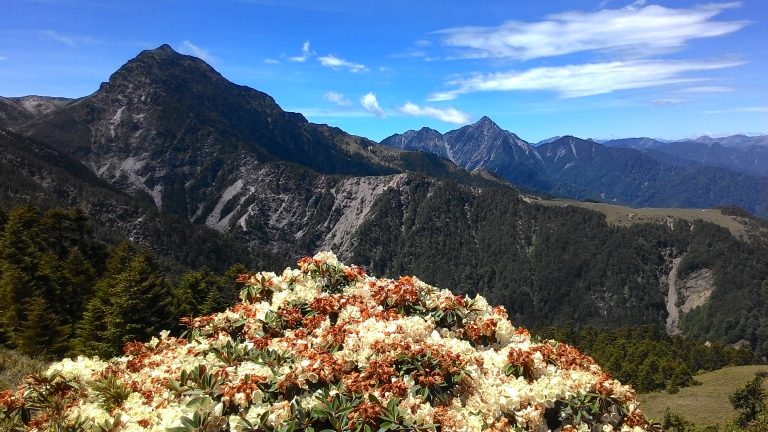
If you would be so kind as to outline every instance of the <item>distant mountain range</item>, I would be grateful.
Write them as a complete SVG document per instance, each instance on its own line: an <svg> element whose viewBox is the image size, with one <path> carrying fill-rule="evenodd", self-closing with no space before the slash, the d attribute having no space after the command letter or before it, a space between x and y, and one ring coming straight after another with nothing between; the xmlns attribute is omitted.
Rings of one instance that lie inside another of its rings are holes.
<svg viewBox="0 0 768 432"><path fill-rule="evenodd" d="M761 145L765 137L734 136L725 139L732 146L726 147L703 138L699 141L667 143L646 138L635 138L609 141L602 144L570 136L554 138L540 142L534 147L513 133L502 129L486 116L476 123L444 134L428 128L393 135L383 140L380 144L403 149L430 152L448 159L469 170L485 169L507 179L512 183L537 192L583 199L590 199L640 206L667 207L712 207L732 203L762 216L768 215L768 145Z"/></svg>
<svg viewBox="0 0 768 432"><path fill-rule="evenodd" d="M389 137L382 145L329 126L310 123L302 115L283 111L270 95L230 82L200 59L179 54L165 45L129 60L92 94L75 100L42 97L0 98L0 205L81 206L95 222L101 238L113 243L123 237L152 247L168 264L180 268L225 268L236 261L279 271L293 259L329 248L344 260L363 264L376 275L416 274L427 282L470 294L480 293L506 306L514 322L528 325L573 322L579 325L616 326L635 324L665 325L670 316L681 316L669 330L730 343L744 340L756 350L768 341L768 323L750 318L762 313L762 284L767 278L762 221L723 215L723 221L749 227L751 242L741 242L719 225L662 216L660 223L609 226L603 213L566 205L542 205L515 187L577 197L649 205L709 206L728 203L759 213L765 209L765 179L723 168L689 167L663 162L636 149L611 147L567 135L535 148L487 118L444 135L428 128ZM701 288L695 299L707 308L697 308L688 285ZM721 325L727 318L739 325Z"/></svg>
<svg viewBox="0 0 768 432"><path fill-rule="evenodd" d="M692 140L685 141L665 142L655 140L648 138L634 138L608 141L603 144L611 147L632 148L642 151L660 162L681 166L702 166L721 167L752 175L768 176L768 136L753 136L735 135L727 137L719 138L702 137Z"/></svg>

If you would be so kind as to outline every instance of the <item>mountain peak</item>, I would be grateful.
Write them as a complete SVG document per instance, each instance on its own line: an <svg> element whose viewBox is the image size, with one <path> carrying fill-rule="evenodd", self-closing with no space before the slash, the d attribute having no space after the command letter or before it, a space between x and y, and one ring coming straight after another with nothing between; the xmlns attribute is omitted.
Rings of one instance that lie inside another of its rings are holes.
<svg viewBox="0 0 768 432"><path fill-rule="evenodd" d="M487 116L483 116L482 118L475 123L475 125L479 126L501 128L494 121Z"/></svg>
<svg viewBox="0 0 768 432"><path fill-rule="evenodd" d="M418 130L418 132L426 133L429 132L438 132L438 133L440 132L432 128L428 127L425 126Z"/></svg>
<svg viewBox="0 0 768 432"><path fill-rule="evenodd" d="M155 53L168 54L179 54L168 44L163 44L157 48L149 51Z"/></svg>
<svg viewBox="0 0 768 432"><path fill-rule="evenodd" d="M181 57L182 55L176 51L168 44L163 44L156 48L145 50L139 53L136 57L136 59L147 58L154 58L158 59L163 58Z"/></svg>
<svg viewBox="0 0 768 432"><path fill-rule="evenodd" d="M182 87L186 87L185 91L199 90L212 84L222 85L226 80L209 65L199 58L182 54L176 51L168 44L163 44L156 48L143 51L118 69L111 77L108 84L114 89L119 88L121 92L135 93L139 87L147 87L147 83L154 82L156 90L162 87L169 93L179 92Z"/></svg>

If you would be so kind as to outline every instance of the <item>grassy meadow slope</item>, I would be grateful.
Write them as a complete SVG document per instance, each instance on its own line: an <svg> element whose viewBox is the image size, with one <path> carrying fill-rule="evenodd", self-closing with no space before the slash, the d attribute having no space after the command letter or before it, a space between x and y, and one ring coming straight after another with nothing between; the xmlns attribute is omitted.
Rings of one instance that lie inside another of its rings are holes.
<svg viewBox="0 0 768 432"><path fill-rule="evenodd" d="M664 392L656 392L639 395L638 398L647 417L658 421L663 418L665 409L669 408L674 413L682 416L700 426L715 424L722 425L736 418L736 412L728 401L728 396L754 378L756 371L768 371L768 365L752 365L746 366L730 367L697 375L696 379L701 385L683 388L676 394L668 394ZM768 391L768 382L764 382L764 386Z"/></svg>
<svg viewBox="0 0 768 432"><path fill-rule="evenodd" d="M606 215L606 223L619 226L627 226L642 223L663 223L674 218L686 220L690 222L697 220L714 223L727 229L736 237L740 239L746 239L755 232L756 227L765 237L767 228L757 228L758 225L746 218L725 214L719 209L671 208L632 207L598 202L580 201L568 199L543 199L531 197L530 200L538 204L549 206L573 206L598 211Z"/></svg>

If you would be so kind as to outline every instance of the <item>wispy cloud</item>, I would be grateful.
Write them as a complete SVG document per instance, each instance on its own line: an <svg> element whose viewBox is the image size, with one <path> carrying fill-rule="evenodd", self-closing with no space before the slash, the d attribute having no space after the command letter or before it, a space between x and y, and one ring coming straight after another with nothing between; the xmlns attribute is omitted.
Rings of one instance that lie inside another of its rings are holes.
<svg viewBox="0 0 768 432"><path fill-rule="evenodd" d="M7 59L7 57L5 56L0 56L0 61L8 60Z"/></svg>
<svg viewBox="0 0 768 432"><path fill-rule="evenodd" d="M351 72L365 72L369 70L365 65L348 61L344 59L331 55L327 55L318 58L318 60L323 66L331 68L335 70L345 69Z"/></svg>
<svg viewBox="0 0 768 432"><path fill-rule="evenodd" d="M47 30L42 32L42 34L58 42L74 47L77 46L73 38L63 35L51 30Z"/></svg>
<svg viewBox="0 0 768 432"><path fill-rule="evenodd" d="M507 58L521 60L555 56L588 51L617 51L647 55L676 50L684 47L689 40L720 36L737 31L747 25L748 21L718 21L713 19L725 10L739 6L738 2L708 4L691 8L672 9L657 5L644 6L644 2L636 2L631 5L620 9L605 9L594 12L566 12L548 16L546 20L535 22L509 21L497 27L461 27L445 29L437 33L444 35L443 44L460 49L459 57L476 58Z"/></svg>
<svg viewBox="0 0 768 432"><path fill-rule="evenodd" d="M659 99L652 101L653 105L658 106L663 106L676 105L685 103L690 102L686 99L674 98L666 98L664 99Z"/></svg>
<svg viewBox="0 0 768 432"><path fill-rule="evenodd" d="M280 62L279 60L270 58L265 58L264 61L265 64L279 64Z"/></svg>
<svg viewBox="0 0 768 432"><path fill-rule="evenodd" d="M53 30L45 30L39 33L55 41L74 48L75 47L82 44L86 44L95 42L97 40L92 36L82 36L66 35Z"/></svg>
<svg viewBox="0 0 768 432"><path fill-rule="evenodd" d="M768 106L751 106L747 107L739 107L719 110L715 110L705 111L705 113L710 114L735 113L768 113Z"/></svg>
<svg viewBox="0 0 768 432"><path fill-rule="evenodd" d="M288 108L287 111L298 112L308 117L315 118L356 118L369 117L371 113L361 110L344 110L336 109L316 108L308 107L306 108Z"/></svg>
<svg viewBox="0 0 768 432"><path fill-rule="evenodd" d="M179 47L179 52L197 57L203 60L208 63L218 63L219 59L211 54L209 51L193 43L188 40L184 40Z"/></svg>
<svg viewBox="0 0 768 432"><path fill-rule="evenodd" d="M623 61L554 67L542 67L520 72L516 71L476 75L451 81L447 84L456 87L450 90L433 94L428 99L434 101L451 100L462 94L478 92L499 91L532 90L554 91L564 98L581 97L608 93L620 90L657 87L677 83L696 82L704 79L686 76L690 72L728 68L744 64L738 61L724 62L704 62L649 60Z"/></svg>
<svg viewBox="0 0 768 432"><path fill-rule="evenodd" d="M384 111L380 106L374 93L369 92L360 99L361 104L367 111L372 113L376 116L381 118L386 117L386 113Z"/></svg>
<svg viewBox="0 0 768 432"><path fill-rule="evenodd" d="M340 107L349 107L352 105L352 101L348 98L347 98L342 94L334 91L330 91L324 94L324 98L329 101L334 103Z"/></svg>
<svg viewBox="0 0 768 432"><path fill-rule="evenodd" d="M731 92L735 90L735 89L731 87L721 86L697 86L693 87L684 88L677 91L679 92L686 93L720 93Z"/></svg>
<svg viewBox="0 0 768 432"><path fill-rule="evenodd" d="M315 53L310 50L310 41L305 41L302 46L302 54L299 56L288 57L288 61L303 63Z"/></svg>
<svg viewBox="0 0 768 432"><path fill-rule="evenodd" d="M418 105L408 102L398 109L402 113L410 116L419 117L425 117L434 118L444 122L459 125L463 125L470 122L470 117L468 114L451 107L445 108L437 108L429 106L419 107Z"/></svg>

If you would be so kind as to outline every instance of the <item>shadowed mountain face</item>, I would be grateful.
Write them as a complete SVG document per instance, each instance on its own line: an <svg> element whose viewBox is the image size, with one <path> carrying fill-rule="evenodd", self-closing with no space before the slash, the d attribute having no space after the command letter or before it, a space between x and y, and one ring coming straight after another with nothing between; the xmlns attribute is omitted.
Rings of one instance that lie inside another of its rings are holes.
<svg viewBox="0 0 768 432"><path fill-rule="evenodd" d="M510 132L503 130L485 116L479 122L442 135L435 131L425 134L424 129L391 136L382 141L383 145L435 153L471 170L486 169L509 180L514 184L540 192L582 199L592 199L641 206L674 207L712 207L725 204L735 204L761 215L768 214L766 206L768 183L758 169L738 171L726 169L734 166L725 163L705 164L693 157L682 147L675 153L668 150L679 143L668 144L645 138L618 140L603 144L570 136L549 140L533 147ZM758 147L747 159L760 160L760 150L768 147ZM732 150L744 152L744 148Z"/></svg>
<svg viewBox="0 0 768 432"><path fill-rule="evenodd" d="M121 187L145 192L151 196L158 207L189 218L199 218L206 210L197 205L233 184L231 175L256 163L278 160L298 163L320 172L351 174L386 174L395 170L375 162L366 155L366 149L374 143L325 126L310 124L299 114L284 112L270 96L250 88L233 84L198 58L177 54L166 44L157 49L143 52L118 70L94 94L24 125L20 131L51 144L84 162L103 178Z"/></svg>

